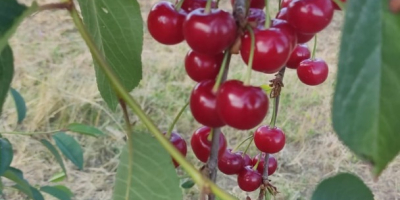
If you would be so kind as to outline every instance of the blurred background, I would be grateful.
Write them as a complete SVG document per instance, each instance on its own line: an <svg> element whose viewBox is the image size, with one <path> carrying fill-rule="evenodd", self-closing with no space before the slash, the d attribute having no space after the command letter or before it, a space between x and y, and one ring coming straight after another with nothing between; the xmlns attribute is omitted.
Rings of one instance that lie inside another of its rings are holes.
<svg viewBox="0 0 400 200"><path fill-rule="evenodd" d="M16 131L25 132L41 132L57 130L73 122L77 122L95 126L104 131L108 136L100 138L91 138L78 135L74 135L83 147L85 162L84 170L78 171L69 160L66 164L70 179L63 182L74 192L76 200L104 200L111 199L119 154L124 142L123 116L120 110L114 113L108 109L102 100L97 89L91 55L74 26L67 11L47 11L36 14L23 22L10 42L14 50L15 64L15 74L12 86L24 96L28 107L27 117L23 124L16 125L16 111L11 98L7 99L3 113L0 119L0 130L6 132ZM400 159L396 159L378 179L374 181L368 165L357 158L345 148L337 138L331 126L331 103L335 81L340 33L344 16L343 12L336 12L334 19L330 26L319 34L317 57L327 61L330 71L328 80L320 86L312 87L302 84L298 79L295 71L288 69L285 77L277 126L283 129L287 136L287 143L283 151L275 155L278 161L278 170L270 179L280 192L276 200L309 200L317 183L322 179L340 172L352 172L361 177L372 189L378 200L400 200ZM195 84L185 73L183 58L189 49L185 43L175 46L166 46L159 44L150 37L145 27L143 58L143 79L140 84L132 93L161 130L166 130L179 110L188 100L189 95ZM51 154L40 143L39 139L49 137L45 135L22 136L18 135L6 135L14 145L14 159L12 165L22 170L32 185L47 185L50 177L61 170ZM176 126L176 130L183 135L188 143L192 132L200 127L187 109ZM219 172L217 184L243 200L247 194L238 188L235 176L225 176ZM242 79L246 67L239 56L235 55L232 60L228 79ZM233 147L251 132L239 131L224 127L224 132L229 141L229 146ZM257 85L267 84L274 76L253 73L252 84ZM140 0L144 22L155 0ZM18 200L26 198L13 190L7 189L3 197L8 200ZM196 187L184 191L186 199L198 199L198 191ZM187 159L197 167L202 167L189 149ZM134 114L130 117L136 122L135 129L145 129ZM277 11L277 0L272 0L271 11L273 17ZM229 0L221 1L223 8L230 9ZM252 157L258 152L253 145L248 152ZM49 0L38 0L40 4L54 2ZM248 194L253 200L259 192ZM23 3L30 4L32 0L24 0ZM269 115L264 122L269 123ZM312 49L312 41L308 46ZM53 199L49 195L45 199Z"/></svg>

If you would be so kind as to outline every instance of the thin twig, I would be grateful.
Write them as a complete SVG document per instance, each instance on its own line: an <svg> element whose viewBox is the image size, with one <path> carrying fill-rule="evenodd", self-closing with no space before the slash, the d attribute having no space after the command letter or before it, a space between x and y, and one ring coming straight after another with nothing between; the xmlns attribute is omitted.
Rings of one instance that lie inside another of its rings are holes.
<svg viewBox="0 0 400 200"><path fill-rule="evenodd" d="M72 1L66 1L68 2L56 3L51 3L42 5L39 7L39 11L50 10L58 10L62 9L71 10L73 5Z"/></svg>

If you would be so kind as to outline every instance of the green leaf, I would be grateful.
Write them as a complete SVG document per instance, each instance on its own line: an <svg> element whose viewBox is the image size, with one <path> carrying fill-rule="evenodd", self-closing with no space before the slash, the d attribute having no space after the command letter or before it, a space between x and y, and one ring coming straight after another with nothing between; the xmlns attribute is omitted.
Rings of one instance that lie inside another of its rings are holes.
<svg viewBox="0 0 400 200"><path fill-rule="evenodd" d="M118 0L118 2L106 0L78 0L81 9L84 22L99 49L105 55L106 60L126 89L130 91L138 85L142 77L142 71L141 56L143 41L143 23L139 5L136 0ZM113 89L105 75L95 62L96 77L97 79L97 84L101 95L111 109L114 111L118 103L117 97Z"/></svg>
<svg viewBox="0 0 400 200"><path fill-rule="evenodd" d="M15 189L18 189L23 192L31 198L33 199L33 194L31 188L31 187L27 181L23 178L23 172L19 170L11 167L2 175L6 178L16 183L17 184L17 188Z"/></svg>
<svg viewBox="0 0 400 200"><path fill-rule="evenodd" d="M45 187L41 187L40 190L53 196L61 200L70 200L72 196L70 193L66 192L63 190L53 186L43 186Z"/></svg>
<svg viewBox="0 0 400 200"><path fill-rule="evenodd" d="M53 139L55 140L56 144L63 154L70 160L81 170L83 169L83 151L81 147L77 141L72 137L68 135L63 132L59 132L53 135Z"/></svg>
<svg viewBox="0 0 400 200"><path fill-rule="evenodd" d="M63 181L65 179L66 175L64 172L60 172L55 174L47 181L53 182L54 183Z"/></svg>
<svg viewBox="0 0 400 200"><path fill-rule="evenodd" d="M114 188L113 199L116 200L144 200L155 199L160 200L183 199L181 190L179 186L179 181L173 165L170 156L150 134L135 133L130 142L133 148L132 157L128 151L128 147L126 144L120 158L120 163L117 170L116 183Z"/></svg>
<svg viewBox="0 0 400 200"><path fill-rule="evenodd" d="M0 113L1 115L3 105L10 87L11 82L13 77L14 70L13 59L13 53L10 47L8 46L7 46L1 51L0 56L0 106ZM1 22L1 17L0 20Z"/></svg>
<svg viewBox="0 0 400 200"><path fill-rule="evenodd" d="M6 47L9 39L14 33L19 25L23 20L26 17L37 11L38 7L37 3L35 1L30 8L20 4L15 0L3 0L1 1L0 2L0 52Z"/></svg>
<svg viewBox="0 0 400 200"><path fill-rule="evenodd" d="M362 180L355 176L351 174L343 173L327 179L321 182L317 187L312 197L312 200L374 200L373 195L370 189L364 184Z"/></svg>
<svg viewBox="0 0 400 200"><path fill-rule="evenodd" d="M193 187L195 184L195 183L192 179L188 178L184 178L186 179L182 179L181 182L181 187L185 189L189 189Z"/></svg>
<svg viewBox="0 0 400 200"><path fill-rule="evenodd" d="M12 187L20 191L29 196L30 193L32 193L32 197L29 198L32 198L34 200L44 200L44 198L42 194L35 188L31 186L28 187L30 188L25 188L18 184L17 184L13 186Z"/></svg>
<svg viewBox="0 0 400 200"><path fill-rule="evenodd" d="M63 171L64 176L66 176L67 172L62 158L58 151L48 140L44 139L42 139L41 142L54 156L56 160L59 164L61 167Z"/></svg>
<svg viewBox="0 0 400 200"><path fill-rule="evenodd" d="M94 127L89 126L82 124L76 123L72 123L67 126L67 129L70 131L87 135L96 137L106 135L103 132L98 129Z"/></svg>
<svg viewBox="0 0 400 200"><path fill-rule="evenodd" d="M67 194L71 197L74 195L71 190L67 187L63 185L56 185L52 187L59 189L57 190L65 191L63 192Z"/></svg>
<svg viewBox="0 0 400 200"><path fill-rule="evenodd" d="M388 164L400 152L400 125L398 118L400 111L400 65L400 42L398 38L400 34L400 15L391 13L388 8L389 0L378 1L374 0L353 0L348 2L348 8L346 12L346 21L344 27L341 46L338 76L333 106L333 125L340 139L354 152L362 158L370 162L374 167L373 173L378 176Z"/></svg>
<svg viewBox="0 0 400 200"><path fill-rule="evenodd" d="M8 140L4 138L0 138L0 176L2 176L4 172L5 172L8 170L11 163L13 159L13 152L12 145Z"/></svg>
<svg viewBox="0 0 400 200"><path fill-rule="evenodd" d="M3 193L4 186L2 181L0 176L0 195L4 194Z"/></svg>
<svg viewBox="0 0 400 200"><path fill-rule="evenodd" d="M24 120L26 116L26 112L27 110L24 98L22 97L18 91L12 88L10 88L11 93L13 97L17 110L18 116L18 123L20 123Z"/></svg>

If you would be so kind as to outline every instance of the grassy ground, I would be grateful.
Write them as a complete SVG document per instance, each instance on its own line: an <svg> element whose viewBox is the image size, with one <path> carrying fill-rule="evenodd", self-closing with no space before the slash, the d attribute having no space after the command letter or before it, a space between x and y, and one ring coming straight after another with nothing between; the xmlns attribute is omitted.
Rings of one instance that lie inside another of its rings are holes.
<svg viewBox="0 0 400 200"><path fill-rule="evenodd" d="M68 161L67 166L70 176L64 183L74 191L76 200L100 200L111 199L112 188L120 149L123 144L122 116L120 111L113 113L106 108L97 90L90 54L74 27L66 11L40 13L24 22L10 42L14 50L16 72L12 86L21 92L25 98L29 109L27 118L22 125L16 125L16 113L10 98L6 102L5 109L0 119L0 130L33 132L57 130L72 122L78 122L97 126L109 135L104 138L96 139L75 135L85 149L85 167L84 171L79 171ZM343 14L336 13L334 21L327 29L320 34L317 56L325 59L331 67L328 81L317 87L308 87L299 82L294 71L289 70L285 79L281 108L277 123L287 134L287 144L284 150L277 155L279 166L277 173L270 178L280 191L277 200L296 200L309 199L316 184L323 178L333 175L338 172L353 172L360 176L373 190L378 200L400 200L400 160L396 159L375 183L372 179L369 166L352 155L338 140L331 127L330 109L336 70L339 35ZM184 56L188 48L185 44L169 47L158 44L145 32L143 59L144 77L139 87L132 93L163 131L167 128L176 113L186 101L194 84L185 74L183 63ZM15 155L12 165L23 170L27 179L33 184L45 185L52 174L61 171L53 158L40 143L39 139L49 137L44 135L25 136L7 135L14 145ZM177 129L188 140L192 132L199 127L187 110L177 125ZM236 186L236 178L219 175L219 185L243 199L247 195ZM238 56L234 56L229 78L241 78L246 68ZM248 133L227 128L223 130L229 139L229 144L233 146ZM252 84L264 84L273 77L255 73ZM3 198L10 200L18 200L24 197L8 188ZM144 18L154 1L139 0L143 9ZM197 199L197 189L186 191L186 199ZM201 166L194 158L193 154L189 150L188 159L197 166ZM256 154L254 146L250 154Z"/></svg>

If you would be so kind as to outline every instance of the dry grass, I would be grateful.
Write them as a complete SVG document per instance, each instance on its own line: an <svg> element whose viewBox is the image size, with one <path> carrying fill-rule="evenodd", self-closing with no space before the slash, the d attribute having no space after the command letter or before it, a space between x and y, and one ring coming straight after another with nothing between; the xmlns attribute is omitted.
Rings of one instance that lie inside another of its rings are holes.
<svg viewBox="0 0 400 200"><path fill-rule="evenodd" d="M79 171L68 161L67 166L70 176L64 183L74 191L76 200L98 200L111 199L112 190L115 172L118 162L119 151L123 144L122 118L120 112L113 113L106 108L97 91L90 53L74 28L71 19L65 11L39 13L24 22L10 42L14 50L16 72L12 86L20 91L25 98L29 108L27 120L21 125L15 125L16 115L12 102L8 98L0 123L0 131L42 131L57 130L72 122L79 122L97 126L108 134L106 138L95 139L76 135L85 150L85 170ZM277 199L292 200L309 199L314 187L321 179L343 171L356 173L373 189L377 200L400 200L400 160L396 159L382 175L377 182L373 181L368 166L353 156L338 140L331 127L330 114L331 103L337 60L339 33L343 16L339 12L330 27L319 35L320 40L317 55L328 61L331 70L329 80L319 87L307 87L298 81L293 70L287 73L278 123L288 135L288 141L285 149L277 155L279 166L277 173L270 178L280 191ZM178 109L184 104L194 84L185 74L182 61L188 48L185 44L169 47L158 44L146 33L144 42L143 61L144 77L139 87L132 93L151 116L161 129L166 129ZM48 136L28 136L7 135L14 145L15 155L12 165L23 170L27 179L34 185L48 184L49 177L60 170L51 156L38 140ZM176 127L188 140L192 131L198 127L187 110ZM236 186L235 178L219 175L218 184L244 200L245 194ZM241 78L245 68L238 57L233 57L230 78ZM225 129L226 134L232 146L244 136L244 132ZM252 82L256 84L266 83L272 76L267 77L256 73ZM12 190L6 190L5 199L24 199L21 195ZM150 1L139 0L143 7L143 16L145 16L154 0ZM186 192L186 199L196 199L197 194L196 188ZM188 158L199 167L190 151ZM251 153L256 153L253 147Z"/></svg>

